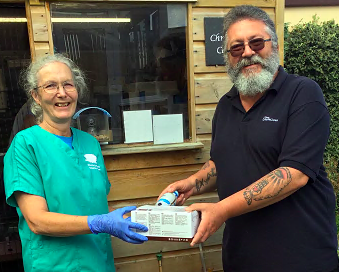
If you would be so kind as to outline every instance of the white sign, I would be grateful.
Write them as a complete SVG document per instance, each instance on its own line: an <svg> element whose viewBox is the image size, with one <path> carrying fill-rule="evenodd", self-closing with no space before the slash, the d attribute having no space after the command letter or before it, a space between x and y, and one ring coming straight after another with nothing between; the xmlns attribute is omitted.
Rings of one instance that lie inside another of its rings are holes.
<svg viewBox="0 0 339 272"><path fill-rule="evenodd" d="M183 114L167 114L163 115L153 115L153 128L154 140L154 144L160 144L181 143L184 141L183 134Z"/></svg>
<svg viewBox="0 0 339 272"><path fill-rule="evenodd" d="M125 143L151 142L153 141L152 122L152 115L151 110L138 110L136 111L124 111L123 114L124 123L125 139Z"/></svg>

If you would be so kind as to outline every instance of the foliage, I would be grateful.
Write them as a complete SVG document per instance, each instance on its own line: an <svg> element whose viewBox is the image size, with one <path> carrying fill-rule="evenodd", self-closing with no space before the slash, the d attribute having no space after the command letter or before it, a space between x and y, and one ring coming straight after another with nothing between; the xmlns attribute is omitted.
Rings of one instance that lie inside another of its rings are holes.
<svg viewBox="0 0 339 272"><path fill-rule="evenodd" d="M334 20L320 23L317 17L313 15L313 21L306 23L300 23L292 28L285 24L285 68L290 73L306 76L314 80L319 84L323 91L331 117L331 134L325 152L324 161L331 181L334 187L337 198L337 215L339 207L339 181L338 183L339 171L338 161L339 159L339 127L339 25L332 21ZM339 217L336 219L339 225Z"/></svg>

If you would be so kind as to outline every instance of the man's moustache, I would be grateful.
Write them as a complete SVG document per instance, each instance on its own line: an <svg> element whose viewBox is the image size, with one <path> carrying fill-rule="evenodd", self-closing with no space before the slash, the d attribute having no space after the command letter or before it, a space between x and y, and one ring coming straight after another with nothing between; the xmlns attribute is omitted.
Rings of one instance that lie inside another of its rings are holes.
<svg viewBox="0 0 339 272"><path fill-rule="evenodd" d="M246 66L252 65L255 64L259 64L263 66L265 66L265 63L259 58L261 57L253 57L249 58L245 58L241 60L238 64L238 67L237 67L239 70Z"/></svg>

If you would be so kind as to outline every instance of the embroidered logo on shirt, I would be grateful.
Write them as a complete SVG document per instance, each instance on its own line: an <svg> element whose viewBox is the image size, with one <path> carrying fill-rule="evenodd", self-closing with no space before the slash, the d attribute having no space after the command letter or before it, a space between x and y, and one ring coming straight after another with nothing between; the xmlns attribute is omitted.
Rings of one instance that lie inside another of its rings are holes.
<svg viewBox="0 0 339 272"><path fill-rule="evenodd" d="M84 156L86 161L91 163L95 163L96 165L97 161L97 157L95 155L91 154L85 154Z"/></svg>
<svg viewBox="0 0 339 272"><path fill-rule="evenodd" d="M278 121L278 119L274 119L270 117L266 116L264 117L263 117L262 121L279 122Z"/></svg>
<svg viewBox="0 0 339 272"><path fill-rule="evenodd" d="M97 165L97 157L93 154L85 154L84 157L85 157L85 161L89 162L88 165L90 169L95 169L100 171L100 166Z"/></svg>

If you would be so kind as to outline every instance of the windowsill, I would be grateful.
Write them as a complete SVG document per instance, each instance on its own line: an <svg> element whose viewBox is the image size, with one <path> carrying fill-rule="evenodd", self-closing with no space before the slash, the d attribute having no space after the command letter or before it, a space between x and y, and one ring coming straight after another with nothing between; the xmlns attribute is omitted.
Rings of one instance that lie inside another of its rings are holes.
<svg viewBox="0 0 339 272"><path fill-rule="evenodd" d="M123 145L125 146L118 145L120 146L109 145L105 146L101 146L102 150L102 154L105 156L110 155L120 155L127 154L144 153L159 152L174 151L183 150L200 149L204 147L204 144L200 142L192 143L194 142L185 142L183 143L171 144L153 145L155 144L147 145L133 145L129 146Z"/></svg>

